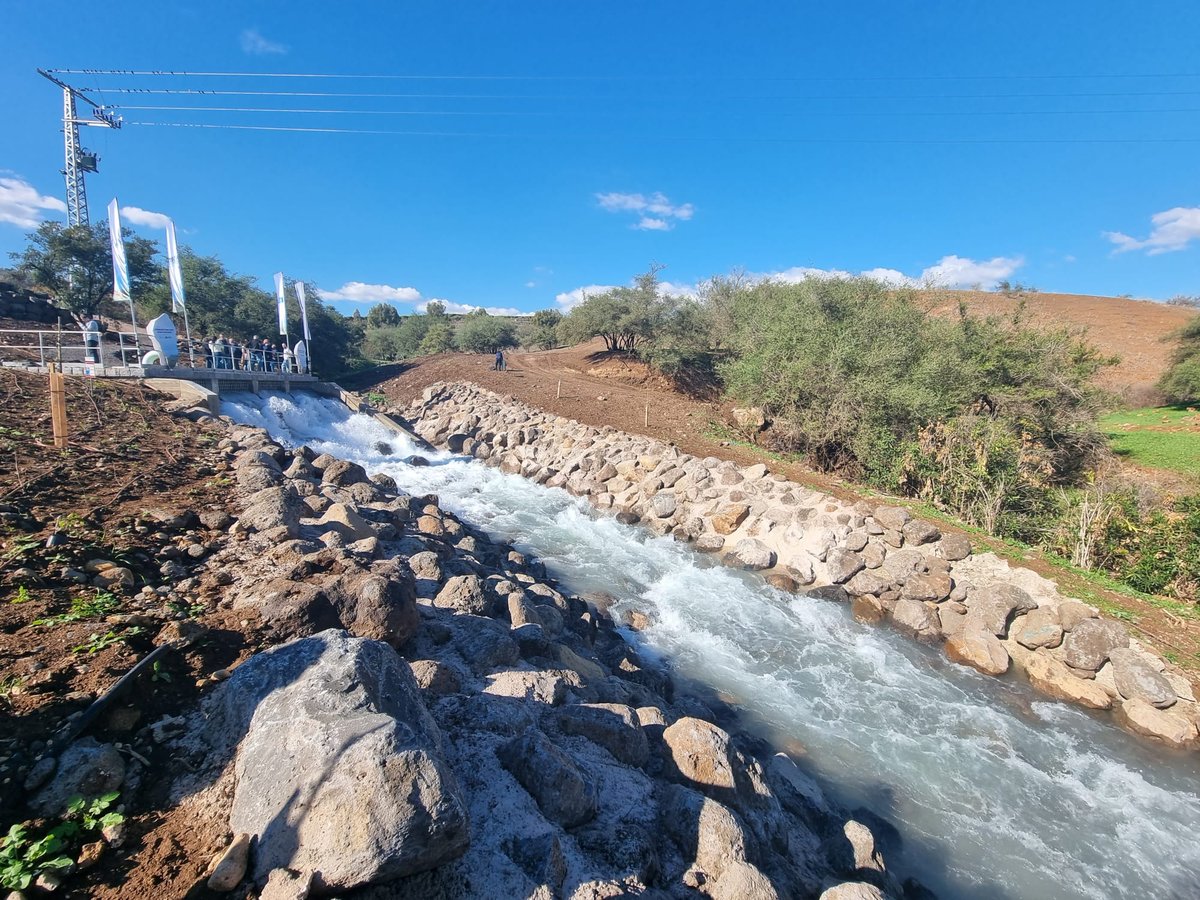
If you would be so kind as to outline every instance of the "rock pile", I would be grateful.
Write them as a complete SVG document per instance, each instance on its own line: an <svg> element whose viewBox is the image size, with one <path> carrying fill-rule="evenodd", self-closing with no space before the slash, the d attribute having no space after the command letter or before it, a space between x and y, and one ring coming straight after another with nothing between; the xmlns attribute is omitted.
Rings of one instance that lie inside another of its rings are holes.
<svg viewBox="0 0 1200 900"><path fill-rule="evenodd" d="M408 412L416 430L425 439L548 486L566 489L630 525L635 523L722 557L727 565L761 572L774 587L852 603L855 616L866 621L889 620L895 628L920 640L942 645L950 659L991 675L1020 671L1040 693L1097 710L1113 710L1116 720L1134 732L1182 749L1200 747L1200 712L1189 681L1129 635L1122 623L1102 618L1095 608L1061 595L1053 583L1029 570L1011 567L991 553L976 554L964 536L948 533L898 507L845 502L774 475L762 464L743 467L711 457L700 459L658 441L605 428L595 428L528 406L469 384L436 384Z"/></svg>
<svg viewBox="0 0 1200 900"><path fill-rule="evenodd" d="M228 822L228 848L212 862L208 884L215 891L256 889L275 900L358 890L355 896L598 898L632 896L768 899L795 896L883 898L902 896L866 825L838 809L795 761L716 723L733 711L681 689L670 673L642 659L595 603L563 591L538 562L488 538L440 507L437 497L403 495L385 475L371 478L356 464L274 444L261 430L240 428L223 445L234 457L240 512L218 561L231 577L221 604L279 643L241 664L206 697L173 747L197 771L179 776L175 796L204 820Z"/></svg>

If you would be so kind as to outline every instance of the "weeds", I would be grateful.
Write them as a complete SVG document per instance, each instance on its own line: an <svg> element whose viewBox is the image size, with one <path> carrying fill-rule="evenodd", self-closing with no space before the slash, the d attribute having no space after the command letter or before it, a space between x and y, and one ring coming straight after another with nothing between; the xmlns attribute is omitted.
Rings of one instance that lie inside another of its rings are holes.
<svg viewBox="0 0 1200 900"><path fill-rule="evenodd" d="M22 604L30 601L31 597L27 587L23 585L18 587L16 596L10 599L10 604Z"/></svg>
<svg viewBox="0 0 1200 900"><path fill-rule="evenodd" d="M36 626L46 626L80 621L99 618L116 612L120 606L120 600L111 593L97 588L94 597L90 598L80 595L73 598L71 612L49 617L36 619L32 624Z"/></svg>
<svg viewBox="0 0 1200 900"><path fill-rule="evenodd" d="M88 640L84 643L72 649L71 653L78 653L85 652L92 655L142 633L142 628L134 626L123 630L110 630L102 634L96 633L89 635Z"/></svg>
<svg viewBox="0 0 1200 900"><path fill-rule="evenodd" d="M119 796L118 792L111 792L90 800L80 797L73 798L70 802L63 820L39 837L34 837L27 823L13 824L0 843L0 887L16 891L26 890L43 873L63 872L76 864L73 856L84 840L105 828L121 824L125 819L124 815L113 808Z"/></svg>

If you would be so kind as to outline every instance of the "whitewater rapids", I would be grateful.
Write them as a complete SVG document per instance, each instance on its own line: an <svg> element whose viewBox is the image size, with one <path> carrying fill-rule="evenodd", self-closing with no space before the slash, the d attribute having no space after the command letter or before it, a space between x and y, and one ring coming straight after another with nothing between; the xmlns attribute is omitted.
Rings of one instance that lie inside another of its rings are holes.
<svg viewBox="0 0 1200 900"><path fill-rule="evenodd" d="M736 699L765 735L786 749L806 748L805 762L835 799L850 808L866 806L898 827L902 845L884 848L889 866L901 879L911 875L946 899L963 896L1028 900L1200 899L1200 761L1151 747L1076 708L1040 700L1016 680L987 678L887 629L854 623L847 606L780 593L757 576L726 569L687 547L593 511L585 501L459 456L424 453L367 415L351 413L335 400L299 395L229 395L221 410L237 421L265 428L286 446L306 445L389 475L408 493L437 493L443 508L545 562L548 570L573 592L604 591L620 599L615 610L637 608L651 612L652 626L629 638L670 660L686 675ZM409 467L402 459L417 452L429 459L429 467Z"/></svg>

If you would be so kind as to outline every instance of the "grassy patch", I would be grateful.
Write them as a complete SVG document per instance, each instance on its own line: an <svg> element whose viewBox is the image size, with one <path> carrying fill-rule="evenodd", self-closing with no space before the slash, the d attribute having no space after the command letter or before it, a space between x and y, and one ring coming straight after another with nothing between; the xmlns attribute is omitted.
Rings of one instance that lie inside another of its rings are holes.
<svg viewBox="0 0 1200 900"><path fill-rule="evenodd" d="M1144 466L1172 471L1187 475L1200 476L1200 411L1181 407L1135 409L1113 413L1101 418L1100 427L1109 440L1114 452L1130 461Z"/></svg>

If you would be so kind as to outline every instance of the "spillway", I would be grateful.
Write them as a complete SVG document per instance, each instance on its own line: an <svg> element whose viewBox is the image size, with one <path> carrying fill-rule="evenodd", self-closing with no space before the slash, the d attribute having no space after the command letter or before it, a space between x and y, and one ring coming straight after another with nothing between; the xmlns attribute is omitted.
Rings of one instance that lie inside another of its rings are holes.
<svg viewBox="0 0 1200 900"><path fill-rule="evenodd" d="M897 826L902 844L887 853L889 867L902 878L912 875L944 898L1153 898L1200 899L1200 765L1195 758L1150 747L1079 709L1041 700L1015 680L989 678L946 661L940 654L885 629L855 623L846 606L780 593L753 574L731 571L685 546L593 511L585 501L459 456L424 453L432 465L414 468L401 460L418 451L368 415L352 414L338 402L307 395L230 395L221 410L237 421L266 428L274 438L291 447L302 444L390 475L405 492L438 494L442 505L472 524L538 558L572 592L604 591L618 598L617 610L636 608L649 612L652 625L629 638L671 661L681 673L735 698L766 737L791 750L803 746L805 762L838 801L850 808L867 807Z"/></svg>

